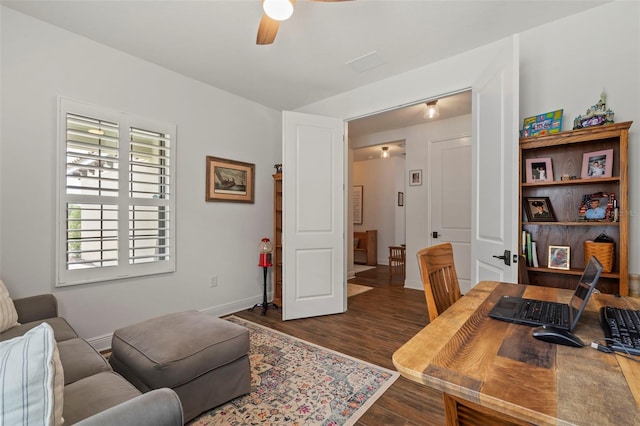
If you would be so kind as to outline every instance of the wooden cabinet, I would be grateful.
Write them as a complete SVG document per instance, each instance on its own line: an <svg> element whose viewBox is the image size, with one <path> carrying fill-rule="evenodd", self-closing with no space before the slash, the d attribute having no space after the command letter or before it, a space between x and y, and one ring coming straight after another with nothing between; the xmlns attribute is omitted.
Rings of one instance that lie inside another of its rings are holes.
<svg viewBox="0 0 640 426"><path fill-rule="evenodd" d="M274 235L272 263L273 263L273 301L277 306L282 306L282 267L283 263L282 228L282 193L282 173L273 174L274 190Z"/></svg>
<svg viewBox="0 0 640 426"><path fill-rule="evenodd" d="M368 230L363 232L354 232L354 263L359 264L365 264L371 266L377 266L377 230Z"/></svg>
<svg viewBox="0 0 640 426"><path fill-rule="evenodd" d="M609 125L592 127L563 132L552 135L524 138L520 138L520 202L519 239L522 248L523 231L530 234L537 247L538 267L528 266L529 283L536 285L574 289L585 265L584 256L584 241L592 240L604 233L615 242L614 258L611 272L602 273L598 287L602 292L628 295L629 202L628 197L628 134L632 121ZM580 210L585 194L602 193L615 195L618 211L617 217L612 216L602 220L587 220ZM583 174L583 160L603 151L611 154L606 165L611 172L611 177L588 177ZM549 246L566 246L570 248L569 269L549 269L548 260ZM554 215L553 221L536 221L531 201L548 197ZM548 180L534 180L536 166L541 166L548 174ZM550 164L552 175L547 169Z"/></svg>

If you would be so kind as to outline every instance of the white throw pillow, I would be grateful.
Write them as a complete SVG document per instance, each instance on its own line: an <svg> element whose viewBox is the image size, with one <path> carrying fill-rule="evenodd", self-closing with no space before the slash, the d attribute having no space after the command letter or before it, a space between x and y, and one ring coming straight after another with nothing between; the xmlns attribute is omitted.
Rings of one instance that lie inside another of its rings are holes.
<svg viewBox="0 0 640 426"><path fill-rule="evenodd" d="M63 395L64 377L59 355L52 328L44 322L21 336L0 343L0 382L2 399L0 397L0 425L62 425Z"/></svg>
<svg viewBox="0 0 640 426"><path fill-rule="evenodd" d="M8 290L2 281L0 279L0 332L3 332L17 325L19 325L17 321L18 319L18 315L12 300L9 295Z"/></svg>

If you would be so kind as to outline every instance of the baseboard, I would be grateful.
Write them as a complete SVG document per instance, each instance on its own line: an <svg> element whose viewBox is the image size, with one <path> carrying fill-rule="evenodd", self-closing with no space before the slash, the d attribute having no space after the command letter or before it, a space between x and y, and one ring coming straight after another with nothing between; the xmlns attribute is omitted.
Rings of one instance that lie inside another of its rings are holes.
<svg viewBox="0 0 640 426"><path fill-rule="evenodd" d="M262 303L262 296L256 296L254 297L222 305L208 308L200 309L201 312L220 317L232 314L252 307L258 303ZM107 350L110 350L113 333L95 337L87 340L89 344L95 348L99 352Z"/></svg>
<svg viewBox="0 0 640 426"><path fill-rule="evenodd" d="M404 287L407 288L413 289L420 290L424 291L423 283L420 281L415 281L405 280Z"/></svg>

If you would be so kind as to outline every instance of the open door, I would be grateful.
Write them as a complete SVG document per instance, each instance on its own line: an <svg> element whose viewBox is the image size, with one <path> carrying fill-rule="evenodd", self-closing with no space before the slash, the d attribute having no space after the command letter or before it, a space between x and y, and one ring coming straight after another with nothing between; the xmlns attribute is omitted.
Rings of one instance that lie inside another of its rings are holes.
<svg viewBox="0 0 640 426"><path fill-rule="evenodd" d="M472 264L471 279L473 284L483 280L490 280L508 282L517 282L517 266L514 262L518 254L517 234L516 230L518 206L517 178L518 154L519 57L518 35L507 40L499 56L492 61L490 67L472 88L472 126L474 139L472 154L472 213Z"/></svg>
<svg viewBox="0 0 640 426"><path fill-rule="evenodd" d="M341 119L290 112L283 112L283 292L283 320L339 313L346 311L345 236L344 228L345 224L345 164L344 123Z"/></svg>

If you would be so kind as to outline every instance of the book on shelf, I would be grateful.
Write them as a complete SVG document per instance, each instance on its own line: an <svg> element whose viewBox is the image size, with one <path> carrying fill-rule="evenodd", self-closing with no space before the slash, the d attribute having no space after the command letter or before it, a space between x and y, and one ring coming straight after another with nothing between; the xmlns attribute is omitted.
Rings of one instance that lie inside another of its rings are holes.
<svg viewBox="0 0 640 426"><path fill-rule="evenodd" d="M523 231L522 236L522 253L526 260L527 266L538 267L539 265L537 253L537 249L536 242L532 240L530 232Z"/></svg>
<svg viewBox="0 0 640 426"><path fill-rule="evenodd" d="M532 266L535 267L539 267L537 252L537 248L535 240L534 242L533 240L531 245L532 257Z"/></svg>

